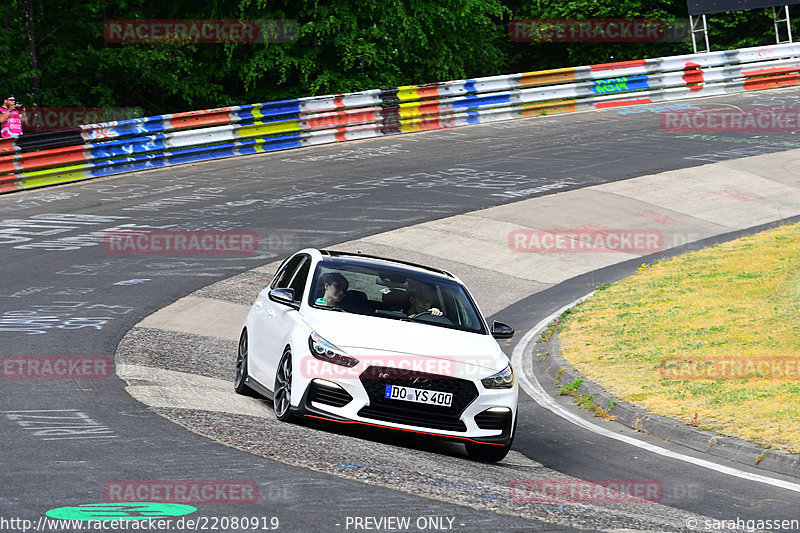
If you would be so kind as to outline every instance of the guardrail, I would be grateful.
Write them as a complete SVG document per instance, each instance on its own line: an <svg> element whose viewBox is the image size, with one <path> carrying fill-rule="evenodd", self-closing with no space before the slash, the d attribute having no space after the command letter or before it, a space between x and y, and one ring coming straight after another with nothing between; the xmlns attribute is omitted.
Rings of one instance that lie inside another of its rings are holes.
<svg viewBox="0 0 800 533"><path fill-rule="evenodd" d="M717 95L800 84L800 43L584 66L367 91L340 95L303 98L94 124L62 130L25 134L18 138L0 141L0 194L20 190L178 164L394 134L444 128L540 115Z"/></svg>

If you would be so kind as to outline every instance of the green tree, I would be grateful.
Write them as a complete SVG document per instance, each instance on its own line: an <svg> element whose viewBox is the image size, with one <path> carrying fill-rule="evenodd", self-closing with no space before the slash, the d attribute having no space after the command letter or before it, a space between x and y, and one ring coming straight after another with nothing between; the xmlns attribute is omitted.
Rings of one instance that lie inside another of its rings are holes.
<svg viewBox="0 0 800 533"><path fill-rule="evenodd" d="M268 43L254 49L248 45L230 46L231 57L239 57L247 97L255 99L348 92L374 88L442 81L500 72L505 66L504 47L508 46L502 18L509 13L498 0L363 0L356 2L345 0L288 0L276 2L264 0L242 0L240 15L245 18L283 18L297 21L299 28L297 41L287 44Z"/></svg>

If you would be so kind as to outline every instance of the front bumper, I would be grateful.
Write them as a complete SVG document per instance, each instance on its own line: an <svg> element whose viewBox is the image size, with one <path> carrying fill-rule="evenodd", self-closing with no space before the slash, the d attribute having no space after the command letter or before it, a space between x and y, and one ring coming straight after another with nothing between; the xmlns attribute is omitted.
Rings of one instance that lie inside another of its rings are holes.
<svg viewBox="0 0 800 533"><path fill-rule="evenodd" d="M379 379L364 376L365 372L357 380L351 379L338 381L311 379L294 411L298 415L311 419L332 423L416 433L454 441L503 446L512 442L516 413L517 389L486 389L478 382L440 376L415 376L417 388L453 393L453 405L449 408L384 399L382 392L386 384L412 385L393 375ZM384 377L389 369L381 368L379 373Z"/></svg>

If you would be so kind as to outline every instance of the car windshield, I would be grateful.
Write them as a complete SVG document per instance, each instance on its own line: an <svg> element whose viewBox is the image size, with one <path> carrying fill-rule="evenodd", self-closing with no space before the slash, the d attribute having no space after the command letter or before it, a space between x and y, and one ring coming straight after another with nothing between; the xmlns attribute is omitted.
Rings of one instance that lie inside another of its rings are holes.
<svg viewBox="0 0 800 533"><path fill-rule="evenodd" d="M462 285L456 281L393 265L383 265L365 262L336 260L320 262L315 271L308 302L312 307L391 319L421 322L438 326L484 334L486 330L474 303Z"/></svg>

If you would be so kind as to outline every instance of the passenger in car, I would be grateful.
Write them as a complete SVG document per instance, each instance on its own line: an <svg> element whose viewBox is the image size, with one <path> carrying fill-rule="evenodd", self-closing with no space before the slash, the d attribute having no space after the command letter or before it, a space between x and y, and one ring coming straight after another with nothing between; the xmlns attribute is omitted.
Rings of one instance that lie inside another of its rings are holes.
<svg viewBox="0 0 800 533"><path fill-rule="evenodd" d="M335 307L340 303L348 289L349 283L347 279L341 274L337 272L328 273L322 274L321 279L324 290L322 297L317 299L317 304L329 307Z"/></svg>
<svg viewBox="0 0 800 533"><path fill-rule="evenodd" d="M410 318L426 312L430 312L432 316L442 316L443 314L441 310L435 307L432 307L435 294L433 288L426 284L418 283L409 286L408 295L409 293L409 303L405 312Z"/></svg>

